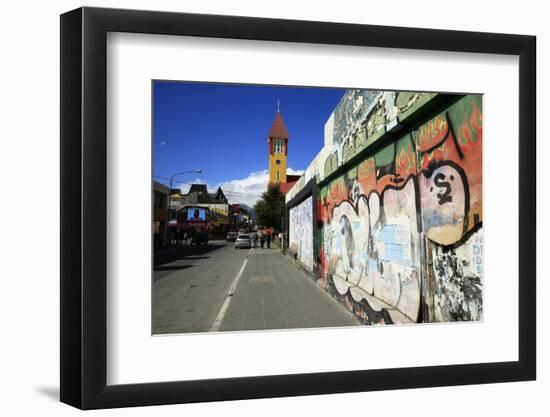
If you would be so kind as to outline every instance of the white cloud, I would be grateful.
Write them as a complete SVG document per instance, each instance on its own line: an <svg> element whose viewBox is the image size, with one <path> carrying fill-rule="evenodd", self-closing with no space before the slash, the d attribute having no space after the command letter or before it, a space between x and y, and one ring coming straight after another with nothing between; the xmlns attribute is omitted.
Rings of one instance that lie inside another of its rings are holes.
<svg viewBox="0 0 550 417"><path fill-rule="evenodd" d="M269 178L269 174L268 170L261 170L263 171L252 172L246 177L241 179L237 179L220 183L216 187L221 186L221 187L229 201L234 204L237 203L245 204L251 207L253 207L260 198L262 193L266 191ZM300 175L305 171L288 168L287 170L287 174L292 175Z"/></svg>
<svg viewBox="0 0 550 417"><path fill-rule="evenodd" d="M262 193L266 190L269 178L269 174L268 170L263 170L250 173L247 177L223 182L216 184L208 184L208 188L209 192L215 192L220 185L230 203L235 204L239 203L253 207L260 198ZM286 174L293 175L300 175L305 171L288 168ZM183 184L180 187L182 193L187 193L191 185ZM203 180L198 178L191 183L196 183L205 184Z"/></svg>
<svg viewBox="0 0 550 417"><path fill-rule="evenodd" d="M260 198L262 193L266 190L269 178L268 170L259 171L250 173L247 177L228 181L217 184L221 187L231 204L241 203L253 207Z"/></svg>

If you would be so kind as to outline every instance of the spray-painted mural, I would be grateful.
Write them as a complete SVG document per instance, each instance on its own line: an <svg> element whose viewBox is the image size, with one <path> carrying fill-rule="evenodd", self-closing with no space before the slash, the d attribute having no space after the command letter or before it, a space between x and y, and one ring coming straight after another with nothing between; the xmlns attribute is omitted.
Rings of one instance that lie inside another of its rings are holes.
<svg viewBox="0 0 550 417"><path fill-rule="evenodd" d="M298 205L290 209L289 214L290 227L289 240L289 249L295 254L297 259L309 270L313 270L313 261L314 257L313 250L313 201L311 196Z"/></svg>
<svg viewBox="0 0 550 417"><path fill-rule="evenodd" d="M435 95L423 97L420 93L370 93L369 97L362 99L368 109L350 111L349 102L357 102L357 92L344 97L332 117L341 121L335 133L339 138L330 147L323 171L309 176L326 177L343 166L343 174L321 184L317 199L319 254L315 260L319 284L341 301L366 323L381 324L439 321L480 320L482 316L483 235L482 230L482 112L481 97L476 95L465 96L417 128L410 130L399 139L388 140L387 145L351 164L346 162L359 153L351 150L350 138L357 138L362 129L367 133L361 147L369 146L369 126L388 124L389 120L397 120L415 106L417 110ZM367 115L362 122L353 116L345 123L344 114L349 113ZM314 169L319 169L320 161L315 161Z"/></svg>

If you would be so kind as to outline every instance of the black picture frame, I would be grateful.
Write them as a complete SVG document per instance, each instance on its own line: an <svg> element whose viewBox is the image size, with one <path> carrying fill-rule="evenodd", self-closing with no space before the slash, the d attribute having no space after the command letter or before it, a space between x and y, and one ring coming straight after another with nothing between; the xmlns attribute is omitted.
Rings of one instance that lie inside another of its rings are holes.
<svg viewBox="0 0 550 417"><path fill-rule="evenodd" d="M93 8L84 7L61 15L61 224L61 401L79 408L89 409L276 397L533 380L536 376L536 47L536 38L532 36L334 23L162 12ZM120 32L328 44L514 55L519 57L519 259L519 354L518 361L489 363L264 376L107 386L107 249L107 121L106 98L107 91L106 54L107 32Z"/></svg>

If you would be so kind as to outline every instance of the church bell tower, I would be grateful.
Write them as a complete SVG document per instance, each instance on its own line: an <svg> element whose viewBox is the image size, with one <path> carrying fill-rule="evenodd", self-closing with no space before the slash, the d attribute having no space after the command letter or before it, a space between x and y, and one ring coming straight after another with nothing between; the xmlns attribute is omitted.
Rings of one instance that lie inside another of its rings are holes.
<svg viewBox="0 0 550 417"><path fill-rule="evenodd" d="M278 183L282 184L287 182L287 159L288 141L289 135L279 109L278 109L273 123L268 135L269 155L269 184Z"/></svg>

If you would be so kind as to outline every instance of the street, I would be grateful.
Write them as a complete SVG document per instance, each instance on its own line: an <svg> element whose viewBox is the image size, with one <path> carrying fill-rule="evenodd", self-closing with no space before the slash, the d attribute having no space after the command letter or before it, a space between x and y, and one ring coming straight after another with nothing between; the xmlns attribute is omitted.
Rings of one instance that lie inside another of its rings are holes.
<svg viewBox="0 0 550 417"><path fill-rule="evenodd" d="M278 248L264 249L235 249L234 244L219 240L204 246L193 246L183 245L166 248L155 254L155 264L153 278L153 334L223 331L354 326L360 324L353 315L286 259Z"/></svg>

